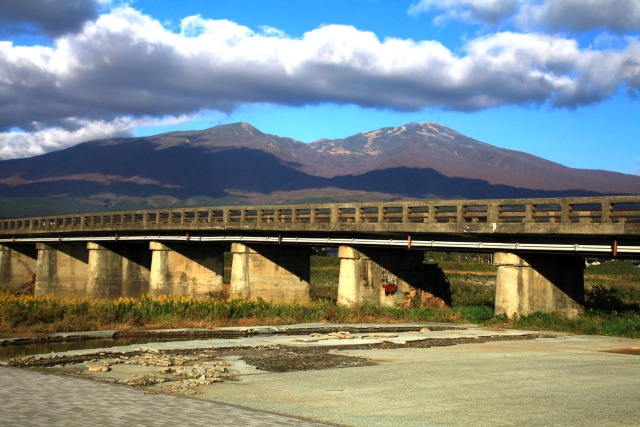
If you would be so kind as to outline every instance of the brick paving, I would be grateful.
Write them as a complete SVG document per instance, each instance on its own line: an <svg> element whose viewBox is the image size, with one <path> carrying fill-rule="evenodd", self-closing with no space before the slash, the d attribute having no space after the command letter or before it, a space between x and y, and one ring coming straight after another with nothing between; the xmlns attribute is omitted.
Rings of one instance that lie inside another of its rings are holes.
<svg viewBox="0 0 640 427"><path fill-rule="evenodd" d="M185 426L314 426L318 427L328 425L309 421L180 396L148 393L143 390L69 377L51 375L19 369L2 367L0 371L0 426L85 426L89 425L106 426L164 426L168 425Z"/></svg>

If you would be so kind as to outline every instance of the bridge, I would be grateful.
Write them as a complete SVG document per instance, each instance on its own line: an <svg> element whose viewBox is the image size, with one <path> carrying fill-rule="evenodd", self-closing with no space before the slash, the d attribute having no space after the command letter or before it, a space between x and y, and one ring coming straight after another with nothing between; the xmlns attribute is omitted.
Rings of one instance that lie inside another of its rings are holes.
<svg viewBox="0 0 640 427"><path fill-rule="evenodd" d="M446 299L438 267L424 263L424 251L453 251L493 253L497 271L495 312L510 315L543 311L577 315L584 301L584 257L640 258L640 196L586 198L479 200L428 200L375 203L208 207L95 213L0 220L0 289L13 289L33 280L36 295L48 294L110 298L168 294L198 296L219 292L223 287L223 253L230 248L232 255L230 290L231 297L261 298L278 302L304 302L309 299L310 247L338 247L340 269L338 304L399 304L412 289L424 290Z"/></svg>

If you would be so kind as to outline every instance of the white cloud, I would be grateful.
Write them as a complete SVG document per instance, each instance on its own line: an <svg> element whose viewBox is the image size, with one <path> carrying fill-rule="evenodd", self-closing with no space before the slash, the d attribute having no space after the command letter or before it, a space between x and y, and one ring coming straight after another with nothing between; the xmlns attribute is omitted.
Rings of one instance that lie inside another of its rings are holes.
<svg viewBox="0 0 640 427"><path fill-rule="evenodd" d="M137 120L121 118L109 122L101 121L93 121L89 122L83 121L76 123L76 128L72 130L55 127L33 132L12 131L0 133L0 160L34 156L66 148L85 141L132 136L133 130L146 127L166 126L178 124L188 121L192 117L186 116L158 118L145 118Z"/></svg>
<svg viewBox="0 0 640 427"><path fill-rule="evenodd" d="M390 38L382 41L373 33L342 25L328 25L307 32L300 38L291 38L273 28L257 32L227 20L210 20L195 16L183 19L179 33L172 32L157 21L129 7L117 9L86 25L82 32L57 39L54 47L26 47L0 41L0 124L1 158L15 157L49 151L59 144L128 132L140 120L191 115L204 110L231 112L240 106L261 103L296 106L332 103L411 111L432 107L454 110L471 111L502 105L544 105L573 107L603 100L623 87L636 91L640 90L640 41L630 37L614 50L581 48L575 40L550 35L503 32L471 40L460 51L455 53L437 41L415 41Z"/></svg>
<svg viewBox="0 0 640 427"><path fill-rule="evenodd" d="M108 123L99 121L84 123L82 127L74 130L68 130L56 127L34 132L25 132L13 131L0 133L0 159L27 157L38 155L68 147L85 141L120 136L130 135L133 127L131 122L118 120Z"/></svg>
<svg viewBox="0 0 640 427"><path fill-rule="evenodd" d="M411 5L408 12L411 15L417 15L422 13L439 12L443 12L434 18L435 23L440 24L449 20L459 20L467 22L481 22L491 24L496 24L507 17L514 13L518 4L518 0L418 0Z"/></svg>
<svg viewBox="0 0 640 427"><path fill-rule="evenodd" d="M525 1L516 19L522 27L530 29L541 28L547 28L554 31L567 30L574 32L579 32L595 30L607 30L613 32L622 33L633 30L640 30L640 1L636 0L555 0L533 1Z"/></svg>
<svg viewBox="0 0 640 427"><path fill-rule="evenodd" d="M434 13L433 23L440 25L450 20L485 24L495 26L516 25L516 27L528 30L536 30L569 31L575 33L597 30L604 30L616 33L640 30L640 1L636 0L418 0L412 4L408 11L410 15L429 14Z"/></svg>
<svg viewBox="0 0 640 427"><path fill-rule="evenodd" d="M495 24L512 14L516 10L517 4L517 0L420 0L413 3L408 11L410 15L417 15L423 13L429 13L433 11L440 12L445 12L433 18L435 23L440 24L449 20L460 20L468 22L481 22Z"/></svg>

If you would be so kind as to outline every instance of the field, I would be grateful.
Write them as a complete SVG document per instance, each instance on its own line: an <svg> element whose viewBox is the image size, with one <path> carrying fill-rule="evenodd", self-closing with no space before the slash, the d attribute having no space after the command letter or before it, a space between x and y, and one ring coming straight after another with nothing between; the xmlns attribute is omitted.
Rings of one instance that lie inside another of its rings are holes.
<svg viewBox="0 0 640 427"><path fill-rule="evenodd" d="M109 329L199 327L211 327L231 325L264 325L309 322L361 322L382 323L405 322L459 322L478 323L490 326L563 331L640 338L640 270L630 262L612 261L588 267L585 272L586 313L572 320L556 315L539 313L514 319L493 315L496 269L488 260L477 256L428 254L425 262L437 262L449 279L452 295L452 307L439 309L362 306L349 308L336 305L339 263L336 257L314 256L311 262L311 290L312 302L308 304L273 304L262 300L252 301L222 298L147 297L140 299L98 300L24 296L0 294L0 332L4 336L70 331ZM230 257L227 257L226 280L228 281Z"/></svg>

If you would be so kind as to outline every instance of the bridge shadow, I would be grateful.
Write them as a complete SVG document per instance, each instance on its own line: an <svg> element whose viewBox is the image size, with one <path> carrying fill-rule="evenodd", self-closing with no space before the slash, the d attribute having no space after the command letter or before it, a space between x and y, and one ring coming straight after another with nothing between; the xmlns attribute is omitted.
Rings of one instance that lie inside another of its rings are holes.
<svg viewBox="0 0 640 427"><path fill-rule="evenodd" d="M616 313L633 312L640 313L640 303L631 303L625 302L625 298L624 291L612 288L602 285L595 285L585 291L585 309L596 312L600 312L612 314Z"/></svg>
<svg viewBox="0 0 640 427"><path fill-rule="evenodd" d="M391 251L395 256L389 256L390 252L385 250L379 250L367 248L358 248L363 254L401 280L420 292L418 294L428 293L437 298L441 299L447 306L451 306L452 300L451 285L446 275L437 263L428 264L424 263L424 251L418 251L401 252Z"/></svg>

